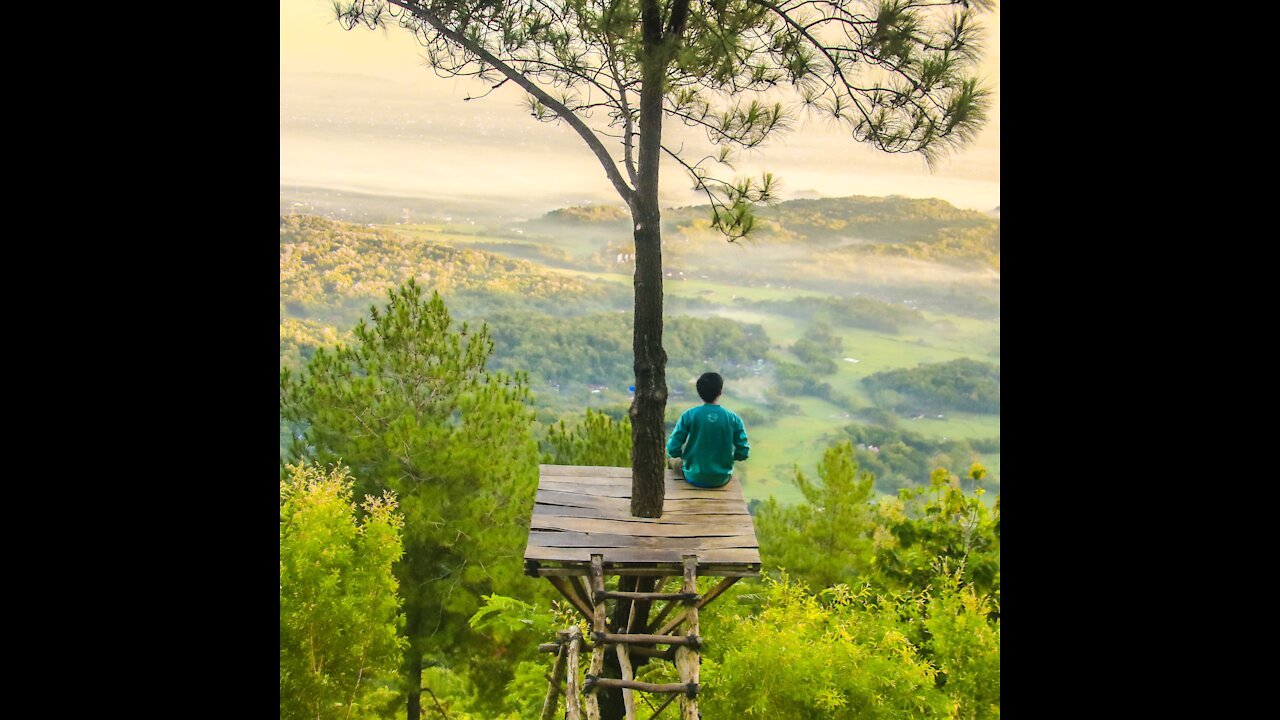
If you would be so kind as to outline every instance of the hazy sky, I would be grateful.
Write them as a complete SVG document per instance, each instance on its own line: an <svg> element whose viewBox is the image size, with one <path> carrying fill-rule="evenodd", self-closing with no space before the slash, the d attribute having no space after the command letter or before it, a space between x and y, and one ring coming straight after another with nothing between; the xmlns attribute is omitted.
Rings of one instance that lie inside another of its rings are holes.
<svg viewBox="0 0 1280 720"><path fill-rule="evenodd" d="M484 86L473 81L437 78L422 62L422 49L405 31L343 31L332 18L332 4L326 0L281 0L281 183L393 194L449 197L522 198L551 208L572 202L620 203L597 160L570 129L540 123L529 117L519 88L506 86L482 100L463 102L465 95L483 93ZM898 194L913 197L940 197L962 207L985 211L999 206L999 10L981 15L988 47L980 72L996 93L991 122L969 148L942 161L932 174L919 156L889 156L852 141L847 132L811 119L776 137L761 150L743 156L736 165L739 174L768 170L780 177L783 200L804 192L826 196ZM663 163L663 204L687 204L699 202L680 168ZM679 131L668 121L663 142Z"/></svg>

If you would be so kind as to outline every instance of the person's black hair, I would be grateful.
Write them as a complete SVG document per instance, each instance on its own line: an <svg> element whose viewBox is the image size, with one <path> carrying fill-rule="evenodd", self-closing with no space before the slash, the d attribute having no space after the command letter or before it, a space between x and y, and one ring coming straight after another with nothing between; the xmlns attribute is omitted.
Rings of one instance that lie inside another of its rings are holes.
<svg viewBox="0 0 1280 720"><path fill-rule="evenodd" d="M722 394L723 384L723 379L718 373L712 372L708 372L701 375L696 382L696 386L698 394L703 401L709 403L713 402Z"/></svg>

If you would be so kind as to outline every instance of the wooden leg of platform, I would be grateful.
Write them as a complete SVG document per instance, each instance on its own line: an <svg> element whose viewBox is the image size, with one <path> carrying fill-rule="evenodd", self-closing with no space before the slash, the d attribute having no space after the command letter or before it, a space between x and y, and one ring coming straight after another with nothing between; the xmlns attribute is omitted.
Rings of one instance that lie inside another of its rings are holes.
<svg viewBox="0 0 1280 720"><path fill-rule="evenodd" d="M680 601L667 601L666 605L660 611L646 626L646 632L652 632L653 628L660 627L662 622L664 621L673 609L682 604ZM665 592L665 585L667 577L659 577L655 587L655 592Z"/></svg>
<svg viewBox="0 0 1280 720"><path fill-rule="evenodd" d="M696 602L686 614L691 611L695 612L705 606L738 581L740 577L726 577ZM678 615L667 622L657 630L655 634L665 634L671 631L688 618L682 615ZM665 609L660 618L666 615ZM676 604L673 602L667 609Z"/></svg>
<svg viewBox="0 0 1280 720"><path fill-rule="evenodd" d="M581 597L574 584L570 580L563 577L557 577L553 576L548 578L549 582L589 621L593 619L593 613L590 605Z"/></svg>
<svg viewBox="0 0 1280 720"><path fill-rule="evenodd" d="M599 554L591 554L591 588L593 592L588 595L593 601L593 631L599 633L607 633L605 599L599 595L604 592L603 569L603 556ZM592 657L589 674L597 678L603 674L606 644L597 639L593 639ZM586 708L587 720L601 720L598 694L594 686L587 695Z"/></svg>
<svg viewBox="0 0 1280 720"><path fill-rule="evenodd" d="M578 685L579 655L581 640L581 630L575 625L568 628L569 638L567 658L566 703L566 720L581 720L581 714L579 710L579 694Z"/></svg>
<svg viewBox="0 0 1280 720"><path fill-rule="evenodd" d="M540 716L540 720L553 720L558 704L558 699L561 692L560 683L565 673L567 649L566 644L562 642L559 646L558 653L554 664L549 687Z"/></svg>
<svg viewBox="0 0 1280 720"><path fill-rule="evenodd" d="M634 671L629 657L630 649L626 643L620 643L615 646L621 676L624 681L634 681ZM625 633L632 633L640 612L647 614L648 603L643 603L643 612L640 602L634 602L630 608L625 626ZM626 720L635 720L635 700L633 692L630 688L623 688L622 693ZM637 585L645 584L642 578Z"/></svg>
<svg viewBox="0 0 1280 720"><path fill-rule="evenodd" d="M697 691L699 680L700 654L696 647L682 645L676 648L675 662L681 681L688 684L694 689L679 698L682 720L700 720L697 699ZM697 593L696 578L697 555L685 555L683 559L684 569L684 578L683 591L687 593ZM697 604L690 606L685 614L687 625L686 636L700 636Z"/></svg>

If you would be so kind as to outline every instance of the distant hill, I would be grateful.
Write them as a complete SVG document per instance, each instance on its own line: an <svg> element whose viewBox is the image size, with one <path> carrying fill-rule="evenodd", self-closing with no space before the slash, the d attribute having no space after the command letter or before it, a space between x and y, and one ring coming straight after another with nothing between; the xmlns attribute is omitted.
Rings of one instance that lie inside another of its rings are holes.
<svg viewBox="0 0 1280 720"><path fill-rule="evenodd" d="M897 196L880 197L854 196L842 198L817 198L795 199L759 209L756 236L762 242L811 244L825 248L850 246L847 252L893 255L957 264L999 267L1000 219L978 211L960 209L941 199L920 199ZM531 225L571 225L610 233L629 222L629 213L621 206L568 207L548 213ZM664 232L688 238L711 234L706 206L688 206L663 210Z"/></svg>
<svg viewBox="0 0 1280 720"><path fill-rule="evenodd" d="M412 276L428 291L452 292L474 290L504 294L523 301L571 299L577 303L603 293L599 288L567 275L553 272L529 262L492 253L424 242L387 230L339 222L306 215L280 216L280 255L281 301L289 315L308 318L317 309L352 300L383 299L387 291Z"/></svg>

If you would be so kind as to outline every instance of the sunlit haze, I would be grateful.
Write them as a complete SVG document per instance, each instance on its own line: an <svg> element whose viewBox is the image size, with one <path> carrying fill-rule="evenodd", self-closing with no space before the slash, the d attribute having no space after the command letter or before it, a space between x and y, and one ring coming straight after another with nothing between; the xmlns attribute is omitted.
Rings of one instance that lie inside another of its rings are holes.
<svg viewBox="0 0 1280 720"><path fill-rule="evenodd" d="M332 3L321 0L281 0L280 74L280 184L372 193L471 200L510 200L525 213L540 213L568 204L597 203L620 204L596 159L569 128L536 122L527 114L522 91L507 85L483 99L466 102L462 98L486 90L478 81L438 77L422 63L422 49L406 31L344 31L333 18ZM896 195L940 198L964 208L987 212L1000 205L999 182L999 10L980 16L987 48L980 72L995 92L991 121L971 146L940 161L932 173L919 155L889 156L855 142L835 125L807 118L791 131L779 134L761 150L744 155L735 167L740 175L771 171L781 179L780 198ZM698 203L680 167L663 164L662 202L669 206ZM668 130L669 138L684 128Z"/></svg>

